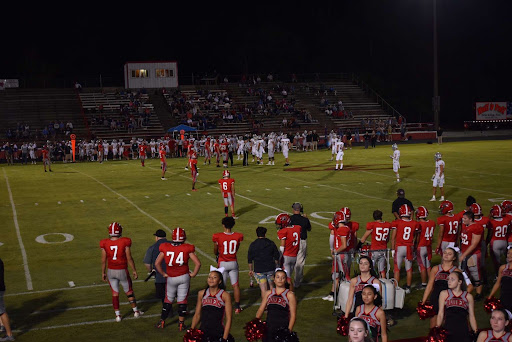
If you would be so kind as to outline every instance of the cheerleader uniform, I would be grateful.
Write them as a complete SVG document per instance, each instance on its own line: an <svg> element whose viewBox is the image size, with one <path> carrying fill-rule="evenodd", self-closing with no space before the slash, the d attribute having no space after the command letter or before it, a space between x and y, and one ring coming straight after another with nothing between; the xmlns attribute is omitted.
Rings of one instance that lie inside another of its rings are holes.
<svg viewBox="0 0 512 342"><path fill-rule="evenodd" d="M266 319L267 331L266 337L264 340L265 342L274 341L274 335L280 327L288 328L290 316L290 311L289 302L287 297L288 289L284 290L281 294L277 294L275 287L267 298L267 321Z"/></svg>
<svg viewBox="0 0 512 342"><path fill-rule="evenodd" d="M355 314L355 312L356 308L364 303L362 299L362 292L363 288L367 285L371 285L376 278L374 276L370 276L370 278L365 281L363 281L360 275L357 278L354 290L355 301L353 313Z"/></svg>
<svg viewBox="0 0 512 342"><path fill-rule="evenodd" d="M454 266L447 271L443 270L442 265L438 265L438 270L435 275L434 279L434 284L432 292L430 297L430 301L433 306L434 312L437 314L439 310L439 296L441 291L448 289L448 284L447 280L449 275L457 268Z"/></svg>
<svg viewBox="0 0 512 342"><path fill-rule="evenodd" d="M502 272L501 284L500 289L500 299L501 303L506 310L512 311L512 269L507 265Z"/></svg>
<svg viewBox="0 0 512 342"><path fill-rule="evenodd" d="M487 330L487 336L484 342L508 342L508 340L511 334L511 332L508 332L506 333L502 336L498 338L494 337L493 332L492 330Z"/></svg>
<svg viewBox="0 0 512 342"><path fill-rule="evenodd" d="M467 297L468 293L464 290L460 296L455 296L452 291L453 290L448 289L448 296L445 301L445 317L444 328L448 331L447 342L472 342L468 325L468 313L469 303Z"/></svg>
<svg viewBox="0 0 512 342"><path fill-rule="evenodd" d="M206 290L202 299L202 309L200 330L204 332L206 340L218 340L224 336L224 330L223 320L225 313L225 304L222 297L224 290L220 289L215 295L211 295L209 288Z"/></svg>
<svg viewBox="0 0 512 342"><path fill-rule="evenodd" d="M365 306L364 302L360 307L360 311L357 317L364 319L368 324L370 328L371 336L373 340L373 341L378 342L380 341L381 331L381 324L379 319L378 319L376 315L377 313L380 308L376 306L371 310L368 312L366 312Z"/></svg>

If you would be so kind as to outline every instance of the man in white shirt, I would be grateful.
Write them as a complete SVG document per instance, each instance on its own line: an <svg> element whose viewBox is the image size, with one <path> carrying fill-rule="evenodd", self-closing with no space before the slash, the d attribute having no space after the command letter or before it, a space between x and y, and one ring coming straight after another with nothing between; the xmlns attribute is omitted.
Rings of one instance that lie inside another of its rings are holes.
<svg viewBox="0 0 512 342"><path fill-rule="evenodd" d="M394 154L389 157L393 160L393 170L395 173L397 180L397 182L400 182L399 171L400 165L399 161L400 157L400 152L396 143L392 145L393 153Z"/></svg>
<svg viewBox="0 0 512 342"><path fill-rule="evenodd" d="M437 187L439 187L441 194L439 201L443 201L445 200L444 195L444 175L445 163L442 159L442 156L440 152L435 153L435 172L433 176L432 175L433 187L433 195L430 201L435 201L436 199L436 193Z"/></svg>
<svg viewBox="0 0 512 342"><path fill-rule="evenodd" d="M288 153L291 146L291 143L286 134L284 134L283 138L281 141L282 152L285 159L285 163L284 166L289 166L290 164L289 165Z"/></svg>
<svg viewBox="0 0 512 342"><path fill-rule="evenodd" d="M338 170L342 170L343 168L344 144L341 139L336 139L335 147L336 151L336 165L335 169Z"/></svg>

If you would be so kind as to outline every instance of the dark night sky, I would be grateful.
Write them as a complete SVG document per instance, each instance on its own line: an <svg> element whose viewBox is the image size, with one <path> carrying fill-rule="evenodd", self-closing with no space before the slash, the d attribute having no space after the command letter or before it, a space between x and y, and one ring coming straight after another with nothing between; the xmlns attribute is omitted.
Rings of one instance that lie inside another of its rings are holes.
<svg viewBox="0 0 512 342"><path fill-rule="evenodd" d="M233 4L217 1L206 4L199 2L169 2L165 5L150 2L129 6L127 2L115 9L106 3L77 2L67 4L63 11L50 10L47 4L24 8L10 8L10 13L16 14L3 19L2 46L0 78L18 78L27 86L40 86L42 78L70 84L74 79L94 79L99 74L121 86L123 63L132 60L178 60L180 76L215 70L224 74L252 73L273 71L281 74L322 72L357 72L369 79L372 86L406 115L431 121L432 71L432 0L346 1L310 2L240 2ZM473 103L478 100L512 101L510 55L512 43L512 1L438 0L439 67L442 122L449 123L473 118Z"/></svg>

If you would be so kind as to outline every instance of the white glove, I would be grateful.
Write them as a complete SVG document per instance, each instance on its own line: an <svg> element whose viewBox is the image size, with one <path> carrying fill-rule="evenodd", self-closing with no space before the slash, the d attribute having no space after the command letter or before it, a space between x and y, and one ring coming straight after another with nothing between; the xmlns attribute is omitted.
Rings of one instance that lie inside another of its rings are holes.
<svg viewBox="0 0 512 342"><path fill-rule="evenodd" d="M392 258L394 259L395 255L395 250L392 250L391 253Z"/></svg>
<svg viewBox="0 0 512 342"><path fill-rule="evenodd" d="M434 174L431 179L433 181L435 178L436 177L435 174Z"/></svg>

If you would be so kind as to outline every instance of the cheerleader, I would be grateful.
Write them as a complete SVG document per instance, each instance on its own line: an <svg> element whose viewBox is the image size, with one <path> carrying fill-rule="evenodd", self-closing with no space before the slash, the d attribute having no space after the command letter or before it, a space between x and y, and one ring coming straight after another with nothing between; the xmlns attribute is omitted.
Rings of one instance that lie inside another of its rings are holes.
<svg viewBox="0 0 512 342"><path fill-rule="evenodd" d="M225 291L225 286L222 273L225 269L221 268L217 269L211 266L207 282L208 286L204 289L198 292L198 300L192 322L191 328L195 329L200 322L200 329L204 334L207 341L223 341L228 339L232 321L232 304L230 294ZM223 319L225 316L225 325L223 325Z"/></svg>
<svg viewBox="0 0 512 342"><path fill-rule="evenodd" d="M512 342L512 336L511 332L508 332L504 329L508 326L510 318L510 311L503 309L497 309L493 311L490 319L491 329L487 330L481 331L476 342Z"/></svg>
<svg viewBox="0 0 512 342"><path fill-rule="evenodd" d="M380 306L382 302L380 294L377 290L378 286L369 284L364 286L362 293L363 304L356 308L356 312L355 316L364 319L368 324L372 339L377 342L387 342L386 319L385 313Z"/></svg>
<svg viewBox="0 0 512 342"><path fill-rule="evenodd" d="M467 322L469 318L469 323L473 332L477 333L477 323L474 314L474 303L473 296L466 291L467 287L462 272L454 271L448 277L448 289L441 292L439 296L439 311L437 317L437 327L443 325L448 332L446 342L469 342L473 341Z"/></svg>
<svg viewBox="0 0 512 342"><path fill-rule="evenodd" d="M457 268L458 252L458 247L447 247L442 254L442 263L433 267L429 275L429 281L425 290L421 303L424 304L430 297L430 301L436 314L430 320L430 328L436 327L437 319L437 314L439 310L439 294L443 291L448 289L448 284L447 279L450 274L455 271L461 272L461 270Z"/></svg>
<svg viewBox="0 0 512 342"><path fill-rule="evenodd" d="M373 268L373 263L370 257L366 256L361 256L359 261L359 265L360 275L350 280L350 286L348 295L347 299L355 298L354 309L352 312L355 312L358 307L363 304L362 292L365 285L370 285L375 284L379 286L381 282L377 279L377 275ZM351 311L351 307L353 303L353 300L347 300L345 311L345 317L348 318Z"/></svg>
<svg viewBox="0 0 512 342"><path fill-rule="evenodd" d="M361 318L355 317L350 320L349 326L349 337L348 342L373 342L373 340L370 336L370 330L367 322Z"/></svg>
<svg viewBox="0 0 512 342"><path fill-rule="evenodd" d="M267 311L267 320L266 318L267 332L264 342L274 341L274 335L279 328L287 328L292 332L296 318L296 301L295 294L288 289L287 276L286 272L281 269L277 269L274 274L274 278L275 288L265 293L264 298L256 314L256 319L261 319L266 308Z"/></svg>
<svg viewBox="0 0 512 342"><path fill-rule="evenodd" d="M500 301L504 308L510 311L512 310L512 250L509 246L506 259L507 263L500 267L498 273L498 277L488 297L491 298L500 288Z"/></svg>

